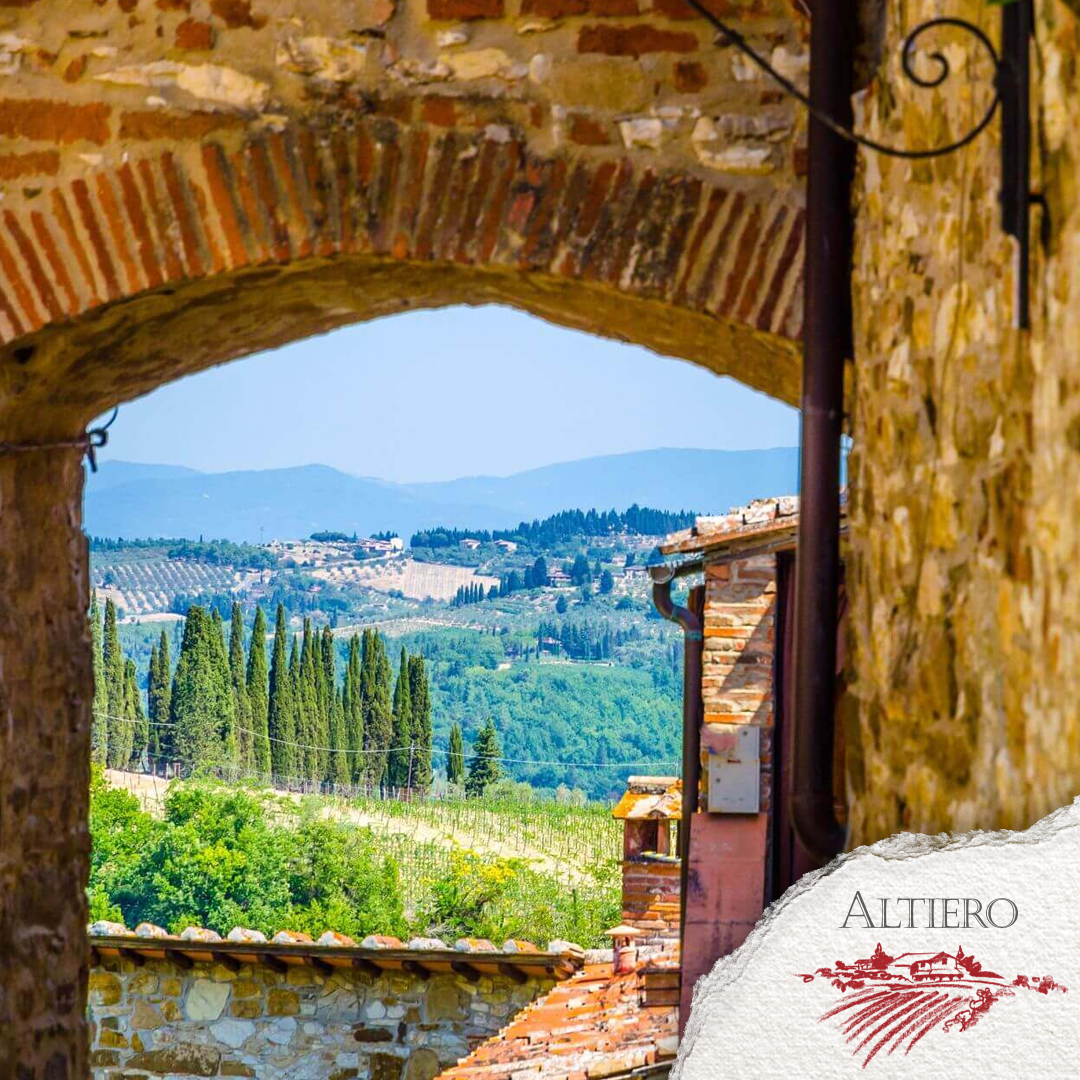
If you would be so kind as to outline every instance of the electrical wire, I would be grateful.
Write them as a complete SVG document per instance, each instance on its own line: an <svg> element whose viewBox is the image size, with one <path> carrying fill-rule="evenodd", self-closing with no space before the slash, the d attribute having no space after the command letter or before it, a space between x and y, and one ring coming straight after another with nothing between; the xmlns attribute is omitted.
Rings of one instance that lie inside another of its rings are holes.
<svg viewBox="0 0 1080 1080"><path fill-rule="evenodd" d="M588 768L652 768L662 766L678 766L676 761L647 761L606 763L524 759L507 757L493 757L475 754L462 754L463 759L472 760L482 757L502 763L540 766ZM270 742L300 750L351 755L383 755L399 752L414 752L417 748L416 744L379 749L347 749L304 744L259 733L244 727L236 727L236 731L258 738L267 738ZM140 721L96 711L92 714L101 718L134 725L144 725L157 728L175 728L180 725L169 722ZM447 749L432 747L430 753L449 756L451 752Z"/></svg>

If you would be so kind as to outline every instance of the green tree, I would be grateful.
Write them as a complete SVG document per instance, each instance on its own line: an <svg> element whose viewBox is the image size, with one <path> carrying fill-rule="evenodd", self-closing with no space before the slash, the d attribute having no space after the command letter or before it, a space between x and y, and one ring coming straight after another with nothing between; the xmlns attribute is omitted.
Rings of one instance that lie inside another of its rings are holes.
<svg viewBox="0 0 1080 1080"><path fill-rule="evenodd" d="M409 657L409 681L411 712L411 736L412 756L410 762L409 787L424 790L429 788L433 779L432 760L432 731L430 689L424 658L418 654Z"/></svg>
<svg viewBox="0 0 1080 1080"><path fill-rule="evenodd" d="M124 715L125 679L124 658L118 635L117 613L112 598L107 598L105 610L102 663L106 694L107 730L107 747L106 760L110 768L124 768L128 761L133 740L133 732L129 731Z"/></svg>
<svg viewBox="0 0 1080 1080"><path fill-rule="evenodd" d="M614 585L614 577L609 569L604 569L601 574L599 588L601 594L609 594L613 591Z"/></svg>
<svg viewBox="0 0 1080 1080"><path fill-rule="evenodd" d="M195 605L188 612L171 692L170 721L173 725L174 753L180 762L193 768L219 762L223 753L223 736L231 726L233 715L231 686L228 677L224 646L213 620L202 607Z"/></svg>
<svg viewBox="0 0 1080 1080"><path fill-rule="evenodd" d="M243 645L244 629L242 611L238 602L234 602L231 610L229 644L229 666L234 705L237 758L243 768L250 769L254 766L254 754L253 727L250 702L247 690L244 649Z"/></svg>
<svg viewBox="0 0 1080 1080"><path fill-rule="evenodd" d="M473 754L465 783L466 793L470 796L479 796L483 794L488 785L499 780L502 775L500 760L501 751L493 720L489 717L478 733L473 745Z"/></svg>
<svg viewBox="0 0 1080 1080"><path fill-rule="evenodd" d="M142 695L137 683L137 675L135 661L128 659L125 663L125 716L132 733L132 742L129 763L131 767L144 772L149 769L149 727L146 714L143 708Z"/></svg>
<svg viewBox="0 0 1080 1080"><path fill-rule="evenodd" d="M295 738L293 690L287 659L287 628L284 606L280 603L277 608L275 633L269 679L268 710L268 739L270 743L272 772L277 777L288 777L294 774L294 746Z"/></svg>
<svg viewBox="0 0 1080 1080"><path fill-rule="evenodd" d="M269 713L269 698L266 653L266 641L267 627L265 613L260 605L256 611L248 654L246 672L246 682L252 732L252 765L258 774L267 775L271 772L272 760L268 721Z"/></svg>
<svg viewBox="0 0 1080 1080"><path fill-rule="evenodd" d="M451 727L449 735L449 751L447 759L447 778L450 783L459 784L463 783L465 776L465 764L462 731L459 724L455 721Z"/></svg>
<svg viewBox="0 0 1080 1080"><path fill-rule="evenodd" d="M362 752L364 744L363 705L361 686L361 653L359 636L354 634L350 640L343 692L345 743L349 752L348 758L351 783L361 783L365 776L364 756Z"/></svg>
<svg viewBox="0 0 1080 1080"><path fill-rule="evenodd" d="M410 766L414 750L412 743L412 723L409 666L409 660L406 650L402 646L398 674L393 697L393 723L390 752L388 756L387 780L390 787L400 789L408 787Z"/></svg>
<svg viewBox="0 0 1080 1080"><path fill-rule="evenodd" d="M227 705L222 712L219 725L224 763L231 766L240 763L238 721L232 672L221 611L215 607L211 617L213 631L212 638L213 677L215 688L224 693Z"/></svg>
<svg viewBox="0 0 1080 1080"><path fill-rule="evenodd" d="M302 747L298 752L298 759L302 752L303 767L300 775L308 780L319 781L324 773L321 747L326 745L320 738L320 711L321 655L317 637L313 631L311 619L305 617L300 662L300 681L297 741Z"/></svg>
<svg viewBox="0 0 1080 1080"><path fill-rule="evenodd" d="M330 626L324 626L320 640L320 718L319 745L328 748L321 753L322 770L320 778L333 782L334 760L340 750L344 748L343 718L337 715L337 676L333 634Z"/></svg>
<svg viewBox="0 0 1080 1080"><path fill-rule="evenodd" d="M363 725L366 777L369 787L380 788L385 784L387 769L387 752L391 744L393 717L391 694L392 671L382 637L375 630L367 630L363 636L361 652L361 690L363 705Z"/></svg>
<svg viewBox="0 0 1080 1080"><path fill-rule="evenodd" d="M104 675L102 629L102 616L95 590L92 596L89 617L91 636L92 657L94 685L93 689L91 735L92 761L103 766L107 760L108 726L108 692Z"/></svg>
<svg viewBox="0 0 1080 1080"><path fill-rule="evenodd" d="M159 762L167 761L172 748L171 729L168 725L170 714L170 694L171 666L168 636L163 629L157 644L152 650L149 672L148 689L149 755L152 769L156 771Z"/></svg>
<svg viewBox="0 0 1080 1080"><path fill-rule="evenodd" d="M565 595L560 594L556 600L555 611L560 614L565 614L569 606L567 599Z"/></svg>

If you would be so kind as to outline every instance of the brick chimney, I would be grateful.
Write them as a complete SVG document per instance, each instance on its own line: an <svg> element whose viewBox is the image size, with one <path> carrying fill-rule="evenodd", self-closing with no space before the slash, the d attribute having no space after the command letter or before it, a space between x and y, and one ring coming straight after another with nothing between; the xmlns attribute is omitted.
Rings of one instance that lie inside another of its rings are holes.
<svg viewBox="0 0 1080 1080"><path fill-rule="evenodd" d="M635 945L667 943L678 939L680 918L680 863L671 834L671 823L681 818L681 781L673 777L630 777L626 792L613 811L613 818L624 821L624 846L622 868L623 923L642 932Z"/></svg>

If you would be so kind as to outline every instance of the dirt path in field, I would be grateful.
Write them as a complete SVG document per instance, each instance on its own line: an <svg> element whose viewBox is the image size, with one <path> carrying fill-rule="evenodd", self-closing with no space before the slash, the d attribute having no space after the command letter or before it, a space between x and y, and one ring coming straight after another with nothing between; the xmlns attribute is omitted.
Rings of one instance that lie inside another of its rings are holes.
<svg viewBox="0 0 1080 1080"><path fill-rule="evenodd" d="M439 829L421 820L374 813L349 806L343 802L338 805L327 805L322 812L324 817L348 821L357 825L370 828L377 833L392 833L406 835L420 843L433 842L449 847L454 844L486 855L527 861L531 870L577 881L586 878L581 870L528 845L512 845L487 836L475 834L459 828ZM134 794L147 812L157 815L161 814L168 783L165 779L145 774L106 769L105 775L110 785ZM274 789L274 794L299 804L303 796L298 793Z"/></svg>

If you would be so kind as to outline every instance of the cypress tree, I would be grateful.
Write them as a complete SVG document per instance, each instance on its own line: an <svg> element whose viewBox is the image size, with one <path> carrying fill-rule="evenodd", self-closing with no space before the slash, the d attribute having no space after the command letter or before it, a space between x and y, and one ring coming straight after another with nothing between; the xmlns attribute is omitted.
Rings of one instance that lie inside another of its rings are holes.
<svg viewBox="0 0 1080 1080"><path fill-rule="evenodd" d="M107 731L107 747L106 760L109 768L122 768L126 765L131 743L130 733L124 730L128 727L124 718L124 698L125 682L124 659L118 636L117 617L116 609L112 599L108 597L105 608L102 662L106 693Z"/></svg>
<svg viewBox="0 0 1080 1080"><path fill-rule="evenodd" d="M220 611L215 608L212 615L212 683L214 695L220 698L222 706L219 722L219 732L224 760L227 765L239 764L237 721L232 677L223 621Z"/></svg>
<svg viewBox="0 0 1080 1080"><path fill-rule="evenodd" d="M328 780L337 787L351 784L351 765L347 742L345 724L345 692L343 687L340 696L336 691L332 694L331 737L330 744L334 751L331 755Z"/></svg>
<svg viewBox="0 0 1080 1080"><path fill-rule="evenodd" d="M303 744L303 769L300 775L309 780L318 782L323 774L322 759L323 753L319 748L327 744L319 741L320 717L321 650L313 631L310 618L305 618L302 649L300 659L300 682L301 722L298 726L298 743Z"/></svg>
<svg viewBox="0 0 1080 1080"><path fill-rule="evenodd" d="M144 772L149 768L149 728L143 706L141 692L138 687L135 661L128 659L125 664L125 716L132 733L129 766Z"/></svg>
<svg viewBox="0 0 1080 1080"><path fill-rule="evenodd" d="M409 658L409 674L413 755L410 767L409 787L427 791L433 779L432 762L432 735L430 689L423 656L415 655Z"/></svg>
<svg viewBox="0 0 1080 1080"><path fill-rule="evenodd" d="M301 675L301 654L298 635L293 633L289 661L289 678L292 691L294 745L292 749L293 768L292 781L307 779L305 754L308 743L304 735L305 722L304 691Z"/></svg>
<svg viewBox="0 0 1080 1080"><path fill-rule="evenodd" d="M350 780L354 783L362 782L365 775L364 756L361 752L364 745L363 706L361 687L361 658L359 637L354 634L349 643L349 651L345 674L344 699L344 712L345 742L349 752Z"/></svg>
<svg viewBox="0 0 1080 1080"><path fill-rule="evenodd" d="M412 723L410 685L409 660L406 650L402 646L398 675L393 697L393 722L391 742L392 749L388 755L388 783L391 788L403 789L409 786L409 772L414 750L412 743Z"/></svg>
<svg viewBox="0 0 1080 1080"><path fill-rule="evenodd" d="M222 679L218 654L224 652L224 645L215 640L217 633L212 620L202 607L193 604L188 613L171 692L170 721L173 725L174 754L180 762L193 768L219 760L222 753L222 720L231 713L231 694L227 681Z"/></svg>
<svg viewBox="0 0 1080 1080"><path fill-rule="evenodd" d="M466 793L470 796L481 796L489 784L499 779L503 773L498 759L501 753L497 735L492 719L489 717L478 733L473 745L473 755L465 783Z"/></svg>
<svg viewBox="0 0 1080 1080"><path fill-rule="evenodd" d="M339 710L340 703L338 700L336 662L333 634L330 627L326 625L323 629L320 641L321 647L321 666L324 697L323 720L319 745L330 748L322 753L324 764L322 778L328 781L334 781L335 758L342 755L335 752L344 748L343 716Z"/></svg>
<svg viewBox="0 0 1080 1080"><path fill-rule="evenodd" d="M103 765L107 762L108 724L108 697L104 671L102 651L102 616L95 590L92 596L89 618L90 624L94 686L92 704L92 716L91 733L93 762Z"/></svg>
<svg viewBox="0 0 1080 1080"><path fill-rule="evenodd" d="M229 665L235 715L237 758L242 767L249 769L254 766L251 709L247 690L243 638L244 632L242 612L239 603L234 601L231 612L229 647Z"/></svg>
<svg viewBox="0 0 1080 1080"><path fill-rule="evenodd" d="M386 752L390 745L393 718L390 686L392 674L383 639L375 630L367 630L362 643L361 674L361 689L363 704L363 726L366 778L370 787L379 788L385 783L387 770Z"/></svg>
<svg viewBox="0 0 1080 1080"><path fill-rule="evenodd" d="M464 781L465 773L465 765L462 732L460 725L456 721L451 726L449 738L449 752L447 760L447 778L450 783L460 784Z"/></svg>
<svg viewBox="0 0 1080 1080"><path fill-rule="evenodd" d="M267 630L265 613L260 605L256 611L247 662L246 677L252 731L252 766L261 775L269 775L272 765L268 722L269 706L268 679L265 642Z"/></svg>
<svg viewBox="0 0 1080 1080"><path fill-rule="evenodd" d="M278 604L275 633L269 679L268 712L268 737L273 775L286 778L294 773L293 744L295 740L292 682L287 664L286 651L287 628L283 604Z"/></svg>
<svg viewBox="0 0 1080 1080"><path fill-rule="evenodd" d="M167 634L163 629L158 643L152 651L149 675L148 690L149 752L153 770L156 771L159 762L167 761L172 748L171 728L163 726L169 724L170 706L170 654Z"/></svg>

